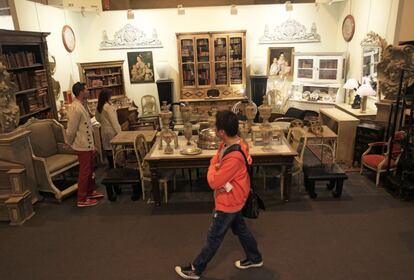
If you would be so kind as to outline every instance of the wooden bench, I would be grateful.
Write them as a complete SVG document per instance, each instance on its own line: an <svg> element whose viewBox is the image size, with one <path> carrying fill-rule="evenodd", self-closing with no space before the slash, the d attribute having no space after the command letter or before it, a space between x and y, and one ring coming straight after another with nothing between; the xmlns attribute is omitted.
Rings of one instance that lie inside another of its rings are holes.
<svg viewBox="0 0 414 280"><path fill-rule="evenodd" d="M140 182L138 170L133 169L129 168L116 168L110 169L105 171L101 184L105 185L108 199L111 201L116 201L117 195L121 193L120 185L132 185L133 194L130 199L134 201L139 199L140 195Z"/></svg>
<svg viewBox="0 0 414 280"><path fill-rule="evenodd" d="M348 177L342 169L335 163L331 163L327 164L323 164L312 166L304 166L304 183L306 190L311 198L313 199L317 197L315 190L315 182L320 181L330 181L327 185L328 190L332 190L332 193L335 198L340 198L342 194L343 183Z"/></svg>

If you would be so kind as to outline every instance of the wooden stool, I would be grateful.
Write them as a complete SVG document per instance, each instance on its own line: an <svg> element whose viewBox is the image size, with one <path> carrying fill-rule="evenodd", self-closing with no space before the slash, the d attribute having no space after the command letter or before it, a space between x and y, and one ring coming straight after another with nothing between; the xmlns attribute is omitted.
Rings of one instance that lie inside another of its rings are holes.
<svg viewBox="0 0 414 280"><path fill-rule="evenodd" d="M121 188L120 190L119 185L127 184L131 184L132 186L133 193L131 197L132 201L138 200L140 195L140 181L139 177L138 170L133 169L129 168L116 168L112 169L106 170L103 176L102 184L105 185L108 199L111 201L116 201L117 195L121 193Z"/></svg>
<svg viewBox="0 0 414 280"><path fill-rule="evenodd" d="M304 183L306 190L311 198L313 199L317 197L317 195L315 192L315 181L330 181L327 185L328 190L333 190L332 193L335 198L340 198L342 194L343 183L348 177L342 169L335 163L329 164L324 164L313 166L304 166Z"/></svg>

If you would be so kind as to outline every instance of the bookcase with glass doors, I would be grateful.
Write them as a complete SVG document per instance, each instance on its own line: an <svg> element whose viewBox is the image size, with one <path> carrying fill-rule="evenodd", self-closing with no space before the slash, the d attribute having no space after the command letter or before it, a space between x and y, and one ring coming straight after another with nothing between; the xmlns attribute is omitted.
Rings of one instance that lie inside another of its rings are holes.
<svg viewBox="0 0 414 280"><path fill-rule="evenodd" d="M233 32L177 33L177 38L180 80L180 101L184 101L188 102L206 100L210 101L215 100L240 100L245 99L246 81L246 58L245 31L236 31Z"/></svg>

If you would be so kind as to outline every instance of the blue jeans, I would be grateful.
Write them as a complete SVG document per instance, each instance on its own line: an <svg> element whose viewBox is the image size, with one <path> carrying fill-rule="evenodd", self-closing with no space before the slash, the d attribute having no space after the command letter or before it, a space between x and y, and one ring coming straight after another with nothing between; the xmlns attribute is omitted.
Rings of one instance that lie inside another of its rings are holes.
<svg viewBox="0 0 414 280"><path fill-rule="evenodd" d="M231 228L233 233L237 235L246 255L247 259L253 262L261 262L262 258L260 253L258 250L257 242L247 226L240 211L235 213L226 213L219 211L214 211L213 222L209 229L206 243L201 252L194 261L193 265L198 276L201 275L208 263L214 256L223 240L228 229Z"/></svg>

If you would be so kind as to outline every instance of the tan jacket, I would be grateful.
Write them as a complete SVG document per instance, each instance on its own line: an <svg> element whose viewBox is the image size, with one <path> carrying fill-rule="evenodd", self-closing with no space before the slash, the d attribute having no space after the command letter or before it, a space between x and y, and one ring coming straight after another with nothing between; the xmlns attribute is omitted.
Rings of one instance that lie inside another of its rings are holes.
<svg viewBox="0 0 414 280"><path fill-rule="evenodd" d="M97 110L95 116L97 120L101 125L101 133L102 143L104 150L111 150L110 141L121 131L121 127L118 120L116 109L111 104L105 103L102 111L100 114Z"/></svg>
<svg viewBox="0 0 414 280"><path fill-rule="evenodd" d="M68 123L66 133L66 141L74 150L79 151L90 151L95 149L94 142L93 133L93 129L89 113L83 104L79 100L75 98L68 111Z"/></svg>

